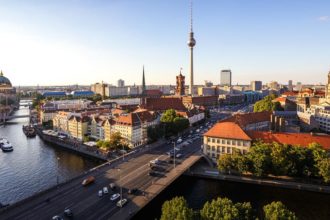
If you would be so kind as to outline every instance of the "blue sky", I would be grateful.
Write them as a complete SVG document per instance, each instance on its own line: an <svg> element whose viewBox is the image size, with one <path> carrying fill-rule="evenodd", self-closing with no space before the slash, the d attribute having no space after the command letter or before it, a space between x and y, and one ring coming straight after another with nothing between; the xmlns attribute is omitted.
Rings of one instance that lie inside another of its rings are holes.
<svg viewBox="0 0 330 220"><path fill-rule="evenodd" d="M175 78L181 67L188 83L189 50L186 44L189 30L189 0L31 0L0 0L0 67L11 80L14 85L25 85L86 84L103 81L115 84L119 78L124 79L126 84L142 84L142 66L145 65L147 84L175 84ZM295 82L300 81L304 83L325 83L327 73L330 69L330 0L194 0L194 28L196 43L194 52L195 58L195 84L201 84L206 80L219 84L219 73L221 69L230 68L233 73L233 83L246 84L253 80L269 81L276 80L285 84L290 78Z"/></svg>

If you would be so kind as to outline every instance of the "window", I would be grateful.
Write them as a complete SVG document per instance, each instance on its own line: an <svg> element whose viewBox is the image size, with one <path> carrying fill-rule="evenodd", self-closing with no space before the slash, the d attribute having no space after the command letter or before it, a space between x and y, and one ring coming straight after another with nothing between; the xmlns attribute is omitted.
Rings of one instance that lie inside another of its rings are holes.
<svg viewBox="0 0 330 220"><path fill-rule="evenodd" d="M212 151L215 151L215 146L212 146Z"/></svg>
<svg viewBox="0 0 330 220"><path fill-rule="evenodd" d="M222 139L221 142L223 144L225 144L225 140Z"/></svg>
<svg viewBox="0 0 330 220"><path fill-rule="evenodd" d="M222 146L222 153L225 153L225 148L226 147Z"/></svg>
<svg viewBox="0 0 330 220"><path fill-rule="evenodd" d="M227 145L230 145L230 140L227 140Z"/></svg>
<svg viewBox="0 0 330 220"><path fill-rule="evenodd" d="M236 145L236 141L234 140L232 140L232 145Z"/></svg>
<svg viewBox="0 0 330 220"><path fill-rule="evenodd" d="M207 142L210 142L210 138L207 138Z"/></svg>
<svg viewBox="0 0 330 220"><path fill-rule="evenodd" d="M230 154L231 152L231 148L229 147L227 147L227 154Z"/></svg>
<svg viewBox="0 0 330 220"><path fill-rule="evenodd" d="M217 139L217 143L220 143L220 139Z"/></svg>
<svg viewBox="0 0 330 220"><path fill-rule="evenodd" d="M215 143L215 139L213 137L212 139L212 143Z"/></svg>

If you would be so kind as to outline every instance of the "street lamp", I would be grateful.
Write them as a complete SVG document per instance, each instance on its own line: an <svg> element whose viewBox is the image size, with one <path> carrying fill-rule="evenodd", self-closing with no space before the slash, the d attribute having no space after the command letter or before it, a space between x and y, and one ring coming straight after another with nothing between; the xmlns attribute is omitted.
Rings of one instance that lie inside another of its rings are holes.
<svg viewBox="0 0 330 220"><path fill-rule="evenodd" d="M59 162L60 158L58 156L57 158L57 186L59 183Z"/></svg>
<svg viewBox="0 0 330 220"><path fill-rule="evenodd" d="M175 140L173 143L175 144L173 145L174 147L173 151L174 150L173 154L174 152L174 160L173 158L174 164L174 168L176 168L175 160L176 156L175 153L176 149L175 148L176 144Z"/></svg>
<svg viewBox="0 0 330 220"><path fill-rule="evenodd" d="M120 200L122 200L122 185L120 182ZM119 174L119 183L121 180L121 170L122 169L118 168Z"/></svg>

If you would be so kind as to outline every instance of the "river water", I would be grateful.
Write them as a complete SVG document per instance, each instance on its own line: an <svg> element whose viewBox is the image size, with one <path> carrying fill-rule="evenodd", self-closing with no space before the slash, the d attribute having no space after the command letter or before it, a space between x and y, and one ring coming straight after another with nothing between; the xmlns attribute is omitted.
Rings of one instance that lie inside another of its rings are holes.
<svg viewBox="0 0 330 220"><path fill-rule="evenodd" d="M32 138L27 138L22 131L22 125L27 124L29 120L26 118L13 119L6 127L0 126L0 137L6 137L13 145L15 151L6 153L0 151L0 202L4 204L10 203L11 204L51 187L57 184L57 179L61 182L68 180L99 164L99 162L92 160L58 148L45 143L38 137ZM18 115L23 115L28 113L28 108L22 108L14 113Z"/></svg>

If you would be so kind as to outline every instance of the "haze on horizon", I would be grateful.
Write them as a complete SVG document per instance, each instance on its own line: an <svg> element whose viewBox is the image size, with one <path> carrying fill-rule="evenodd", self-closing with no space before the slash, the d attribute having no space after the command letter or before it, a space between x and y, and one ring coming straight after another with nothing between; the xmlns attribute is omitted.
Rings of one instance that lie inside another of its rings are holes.
<svg viewBox="0 0 330 220"><path fill-rule="evenodd" d="M142 81L142 66L145 65L146 84L175 84L175 78L181 67L188 83L189 50L186 44L189 30L189 0L169 0L165 1L145 0L134 1L128 0L60 0L54 1L32 0L0 0L0 68L14 85L47 85L90 84L103 81L114 84L119 78L124 79L127 85L135 84L140 85ZM267 1L255 0L237 0L233 1L217 0L194 0L194 29L196 44L194 50L195 84L203 84L205 80L210 80L215 84L219 84L219 73L221 69L230 68L233 73L233 84L247 84L253 80L261 80L265 83L274 80L285 84L289 79L310 84L325 83L330 66L330 10L330 1L326 0L271 0Z"/></svg>

